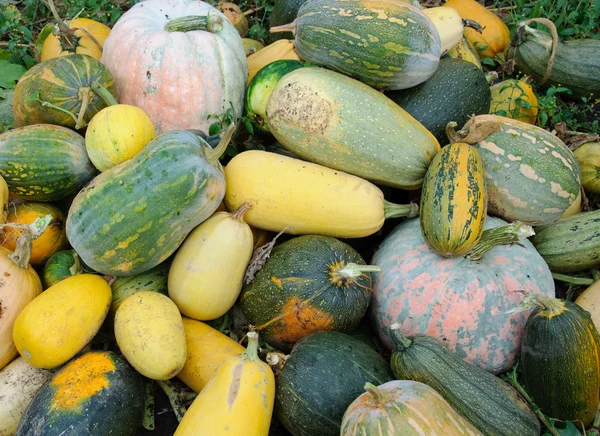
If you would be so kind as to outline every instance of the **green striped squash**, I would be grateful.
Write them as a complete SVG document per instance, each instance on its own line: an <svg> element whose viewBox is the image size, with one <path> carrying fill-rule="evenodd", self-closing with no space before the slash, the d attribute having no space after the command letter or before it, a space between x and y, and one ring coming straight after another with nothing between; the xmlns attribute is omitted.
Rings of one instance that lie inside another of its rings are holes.
<svg viewBox="0 0 600 436"><path fill-rule="evenodd" d="M449 135L453 141L473 144L480 152L485 168L488 199L488 212L509 221L519 221L532 225L545 225L556 221L576 200L580 192L581 182L581 170L577 159L561 140L547 131L536 126L520 121L495 115L477 115L467 122L463 129L456 133L449 130Z"/></svg>
<svg viewBox="0 0 600 436"><path fill-rule="evenodd" d="M425 174L434 156L440 149L440 145L433 135L409 114L380 92L356 80L323 68L300 68L287 74L279 81L268 101L266 113L271 132L284 147L302 159L355 175L379 184L404 189L417 189L422 185Z"/></svg>
<svg viewBox="0 0 600 436"><path fill-rule="evenodd" d="M62 250L53 254L44 265L42 278L45 290L67 277L84 273L84 266L74 250Z"/></svg>
<svg viewBox="0 0 600 436"><path fill-rule="evenodd" d="M582 271L600 264L600 209L575 215L566 219L562 219L552 224L536 229L536 235L530 240L549 266L552 271L561 273Z"/></svg>
<svg viewBox="0 0 600 436"><path fill-rule="evenodd" d="M6 132L0 136L0 174L7 182L11 197L34 201L42 201L46 202L58 200L78 192L84 184L91 180L97 172L87 155L85 147L85 139L77 133L64 127L46 124L39 124L19 128Z"/></svg>
<svg viewBox="0 0 600 436"><path fill-rule="evenodd" d="M15 120L18 126L22 126L40 123L56 124L72 128L79 128L85 126L96 113L107 106L105 100L96 92L92 90L92 85L96 82L105 88L115 97L116 91L112 74L101 62L87 55L74 54L51 59L34 66L20 79L15 89L13 108Z"/></svg>
<svg viewBox="0 0 600 436"><path fill-rule="evenodd" d="M94 270L106 274L121 276L135 275L146 271L166 260L179 246L190 231L210 216L217 208L223 199L225 191L225 178L217 157L224 149L225 142L212 151L200 137L186 131L176 130L164 133L153 140L133 158L102 173L80 192L74 200L69 211L66 228L69 241L84 262Z"/></svg>
<svg viewBox="0 0 600 436"><path fill-rule="evenodd" d="M483 233L486 218L487 200L483 164L479 151L470 145L462 143L455 143L443 148L434 158L427 172L423 186L420 205L420 222L423 235L429 246L437 253L445 257L452 257L466 254L478 243Z"/></svg>
<svg viewBox="0 0 600 436"><path fill-rule="evenodd" d="M439 34L434 24L422 11L407 3L390 0L311 0L300 7L296 20L291 25L272 28L271 31L292 31L295 35L294 46L300 58L310 63L328 68L357 79L375 88L391 90L409 88L425 81L434 73L439 63L441 52L441 43Z"/></svg>

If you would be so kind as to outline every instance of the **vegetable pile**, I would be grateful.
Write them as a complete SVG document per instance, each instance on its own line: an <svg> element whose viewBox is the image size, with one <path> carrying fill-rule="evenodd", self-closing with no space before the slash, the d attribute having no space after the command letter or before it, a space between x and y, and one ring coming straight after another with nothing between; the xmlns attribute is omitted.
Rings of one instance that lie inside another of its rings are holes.
<svg viewBox="0 0 600 436"><path fill-rule="evenodd" d="M600 291L600 210L589 200L600 193L600 144L598 138L541 123L539 90L558 85L572 90L571 98L600 99L600 40L582 38L561 42L555 23L542 17L521 22L511 31L500 16L474 0L450 0L442 6L427 7L414 0L278 0L270 16L270 37L264 41L248 39L248 15L233 3L208 4L199 0L146 0L133 4L111 27L87 17L62 21L52 0L47 0L57 25L43 39L38 62L26 69L3 60L19 78L0 81L12 103L0 122L7 127L0 142L0 436L117 435L349 436L359 434L524 436L598 433L600 426ZM487 66L503 62L501 77Z"/></svg>

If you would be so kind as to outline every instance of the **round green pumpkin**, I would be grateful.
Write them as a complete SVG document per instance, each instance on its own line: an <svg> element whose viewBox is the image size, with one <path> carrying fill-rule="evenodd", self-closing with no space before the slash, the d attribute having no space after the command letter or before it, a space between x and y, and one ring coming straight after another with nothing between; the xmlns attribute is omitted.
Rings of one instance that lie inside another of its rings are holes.
<svg viewBox="0 0 600 436"><path fill-rule="evenodd" d="M131 436L135 435L141 423L144 406L144 383L142 377L129 365L125 359L110 351L106 352L95 351L86 353L74 359L58 371L40 390L22 417L16 432L16 436L42 435L47 436L71 435L112 436Z"/></svg>
<svg viewBox="0 0 600 436"><path fill-rule="evenodd" d="M365 314L370 301L372 281L369 270L378 268L365 265L361 256L350 246L332 237L308 235L289 240L274 248L270 257L251 283L244 286L240 301L240 306L249 322L254 326L265 341L278 349L289 350L295 342L316 331L349 331L356 327Z"/></svg>
<svg viewBox="0 0 600 436"><path fill-rule="evenodd" d="M55 253L49 258L44 267L42 276L44 285L44 290L52 286L67 277L83 273L83 264L75 250L62 250Z"/></svg>
<svg viewBox="0 0 600 436"><path fill-rule="evenodd" d="M77 129L84 127L96 113L107 106L106 102L96 91L92 90L92 86L95 82L107 89L112 96L116 96L116 91L112 74L101 62L87 55L73 54L48 60L32 67L19 81L15 89L13 105L13 113L17 126L23 126L42 123L54 124Z"/></svg>

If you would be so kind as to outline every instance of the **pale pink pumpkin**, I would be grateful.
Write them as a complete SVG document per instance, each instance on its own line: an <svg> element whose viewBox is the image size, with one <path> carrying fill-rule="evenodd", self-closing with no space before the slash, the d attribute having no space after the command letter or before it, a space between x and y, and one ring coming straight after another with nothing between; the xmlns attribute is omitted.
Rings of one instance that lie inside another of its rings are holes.
<svg viewBox="0 0 600 436"><path fill-rule="evenodd" d="M508 369L514 364L517 351L520 347L524 326L529 312L509 314L505 312L518 306L524 297L524 291L555 297L554 283L549 269L543 259L527 239L516 244L495 246L478 261L472 261L463 257L445 258L438 255L429 248L421 233L419 219L411 219L397 226L382 243L372 259L372 264L380 266L383 271L373 275L374 280L371 316L376 332L386 347L392 348L389 326L396 322L400 324L402 334L409 336L419 333L430 335L440 340L467 362L494 373L499 373ZM507 224L502 220L487 216L486 229Z"/></svg>
<svg viewBox="0 0 600 436"><path fill-rule="evenodd" d="M206 132L215 119L206 119L210 114L221 114L231 107L236 118L242 114L247 74L247 62L242 40L234 26L213 6L198 0L147 0L135 5L118 20L105 43L101 60L113 74L121 103L137 106L144 110L153 122L157 133L179 129L199 129ZM173 19L188 16L209 16L223 18L222 29L218 31L195 30L184 32L169 32L163 29Z"/></svg>

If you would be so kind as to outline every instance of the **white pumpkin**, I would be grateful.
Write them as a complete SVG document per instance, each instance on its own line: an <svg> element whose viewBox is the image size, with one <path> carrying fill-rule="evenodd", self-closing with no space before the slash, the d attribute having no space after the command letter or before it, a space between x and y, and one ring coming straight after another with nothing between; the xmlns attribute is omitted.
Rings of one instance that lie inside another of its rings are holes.
<svg viewBox="0 0 600 436"><path fill-rule="evenodd" d="M222 114L231 107L235 118L242 114L248 68L243 43L239 33L224 15L213 6L198 0L148 0L135 5L118 20L105 43L101 60L113 74L121 103L139 107L147 113L154 124L157 133L180 129L199 129L206 132L215 119L207 119L210 114ZM202 16L223 23L215 25L213 30L166 31L164 26L172 26L178 19L190 16Z"/></svg>

